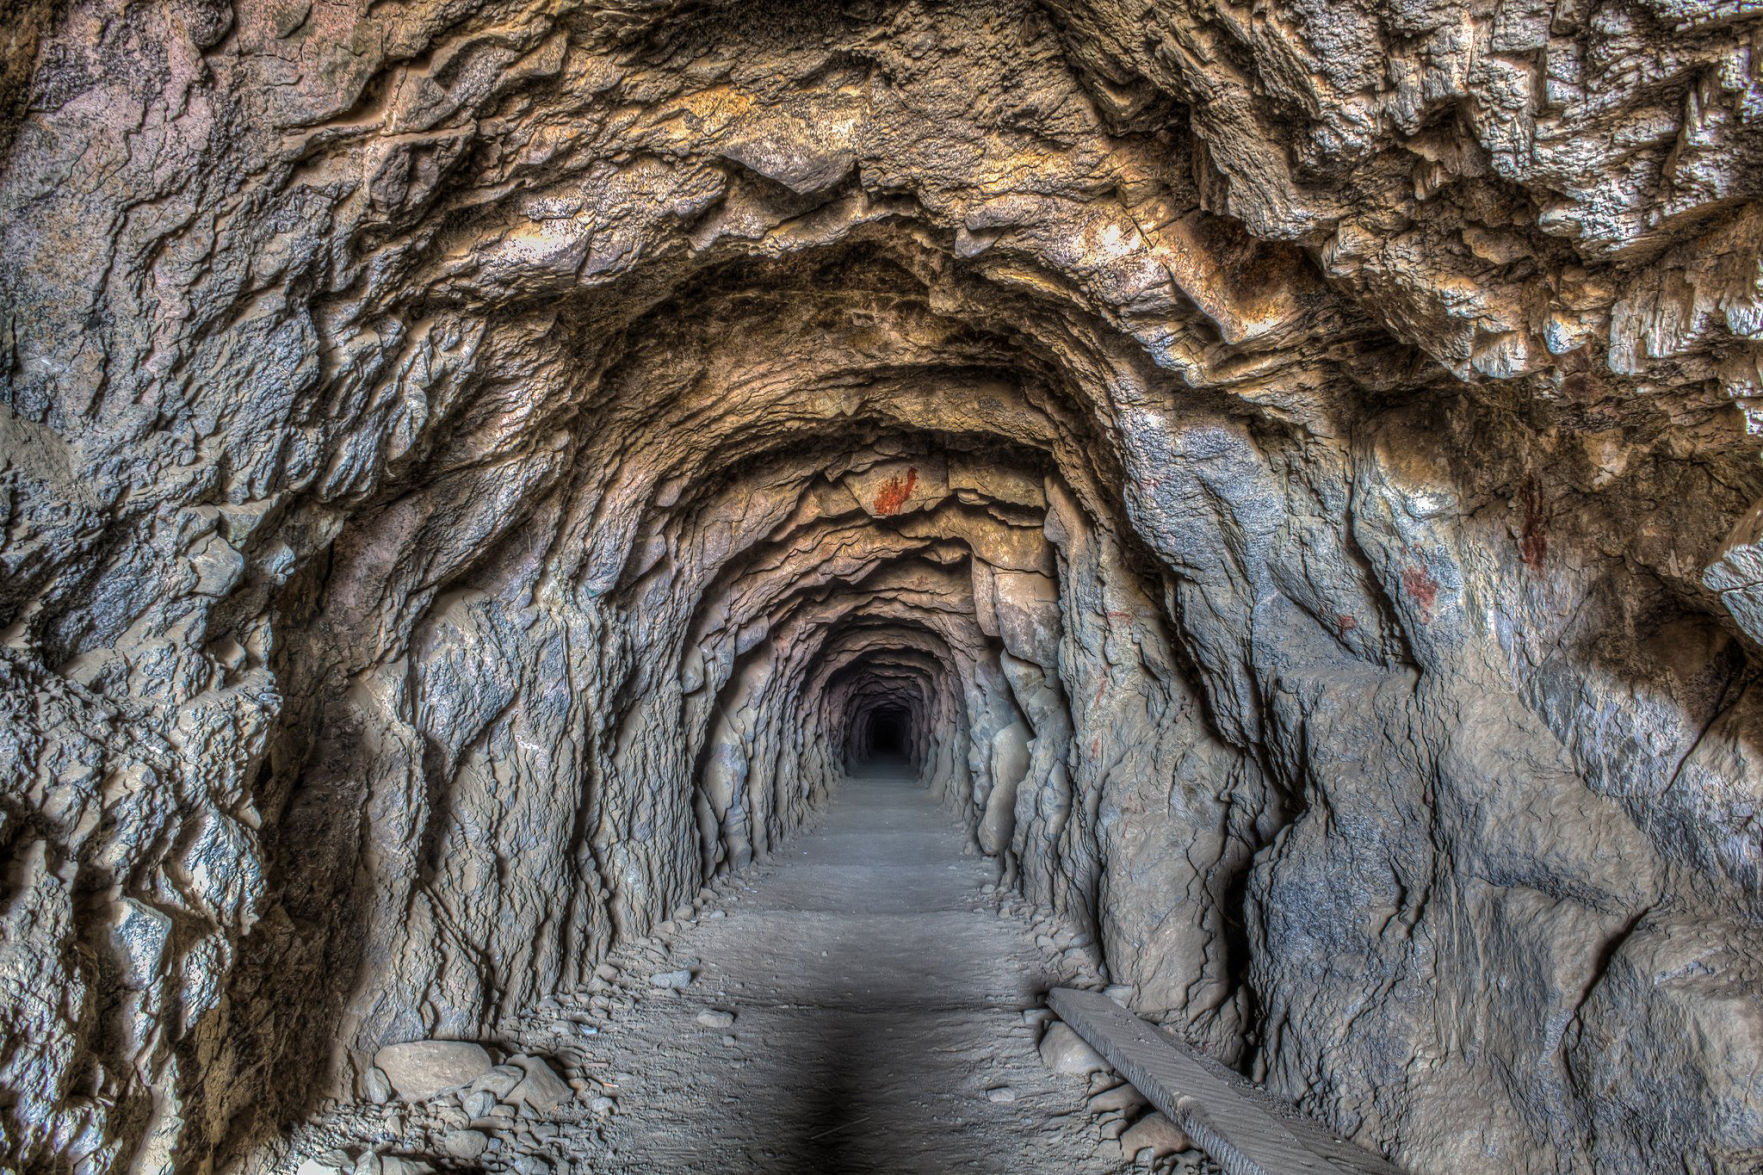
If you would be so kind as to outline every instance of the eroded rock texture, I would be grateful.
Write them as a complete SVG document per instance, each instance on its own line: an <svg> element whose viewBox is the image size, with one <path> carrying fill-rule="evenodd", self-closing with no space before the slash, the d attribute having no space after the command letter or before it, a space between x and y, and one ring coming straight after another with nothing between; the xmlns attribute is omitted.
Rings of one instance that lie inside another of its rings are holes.
<svg viewBox="0 0 1763 1175"><path fill-rule="evenodd" d="M1762 26L1746 4L1635 0L1117 5L1109 0L673 4L665 0L67 0L24 4L0 36L0 274L4 927L0 950L0 1118L13 1162L89 1172L221 1168L328 1093L357 1090L376 1047L426 1036L481 1038L725 871L774 850L869 743L895 733L1012 886L1099 935L1107 967L1146 1012L1419 1172L1739 1172L1763 1161L1763 898L1757 806L1762 783L1763 415Z"/></svg>

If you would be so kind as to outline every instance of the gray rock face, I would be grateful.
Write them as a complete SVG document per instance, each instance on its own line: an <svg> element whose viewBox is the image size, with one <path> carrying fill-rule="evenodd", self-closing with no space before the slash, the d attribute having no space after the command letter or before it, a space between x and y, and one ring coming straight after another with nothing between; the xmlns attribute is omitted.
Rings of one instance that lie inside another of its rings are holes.
<svg viewBox="0 0 1763 1175"><path fill-rule="evenodd" d="M1743 1170L1763 1153L1756 959L1763 952L1761 539L1763 351L1757 14L1718 4L1185 4L657 4L71 0L15 6L0 37L0 839L0 1143L11 1166L103 1172L249 1163L319 1097L383 1095L372 1066L395 1042L480 1039L685 907L705 884L770 855L867 755L902 752L1013 891L1090 938L1053 944L1133 992L1132 1006L1418 1172Z"/></svg>

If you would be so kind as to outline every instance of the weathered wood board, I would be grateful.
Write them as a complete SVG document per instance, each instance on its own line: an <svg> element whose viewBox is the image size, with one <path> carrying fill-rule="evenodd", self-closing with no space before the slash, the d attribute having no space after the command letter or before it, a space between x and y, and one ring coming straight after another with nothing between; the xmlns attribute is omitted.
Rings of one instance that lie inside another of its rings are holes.
<svg viewBox="0 0 1763 1175"><path fill-rule="evenodd" d="M1401 1170L1379 1156L1333 1136L1293 1107L1241 1080L1219 1073L1187 1049L1101 993L1059 987L1049 993L1050 1008L1076 1032L1231 1175L1330 1175L1342 1171L1361 1175L1402 1175Z"/></svg>

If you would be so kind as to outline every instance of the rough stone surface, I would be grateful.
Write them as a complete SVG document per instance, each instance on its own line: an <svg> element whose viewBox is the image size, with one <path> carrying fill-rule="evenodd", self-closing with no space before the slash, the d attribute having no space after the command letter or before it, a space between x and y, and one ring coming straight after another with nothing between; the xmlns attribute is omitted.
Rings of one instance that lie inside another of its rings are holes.
<svg viewBox="0 0 1763 1175"><path fill-rule="evenodd" d="M1107 1062L1066 1024L1056 1022L1048 1026L1039 1043L1039 1054L1044 1064L1056 1073L1079 1076L1108 1070Z"/></svg>
<svg viewBox="0 0 1763 1175"><path fill-rule="evenodd" d="M412 1039L494 1040L518 1014L586 983L606 956L698 903L703 887L777 855L857 759L898 750L1006 891L1060 921L1040 928L1062 957L1132 991L1132 1007L1417 1173L1743 1171L1763 1160L1763 920L1763 529L1762 16L1715 0L1196 3L661 0L24 0L0 21L0 980L0 1145L10 1166L100 1173L260 1165L328 1097L373 1099L377 1052ZM683 960L619 956L640 984Z"/></svg>
<svg viewBox="0 0 1763 1175"><path fill-rule="evenodd" d="M518 1054L511 1061L523 1071L523 1077L506 1095L508 1101L517 1105L528 1105L539 1111L553 1111L571 1097L572 1091L543 1058Z"/></svg>
<svg viewBox="0 0 1763 1175"><path fill-rule="evenodd" d="M1190 1149L1193 1144L1184 1131L1159 1112L1153 1112L1136 1122L1121 1134L1118 1140L1123 1158L1137 1159L1148 1148L1153 1159L1160 1158Z"/></svg>
<svg viewBox="0 0 1763 1175"><path fill-rule="evenodd" d="M484 1048L476 1043L432 1040L388 1045L378 1050L373 1059L374 1068L382 1073L394 1092L408 1100L422 1100L441 1092L470 1084L485 1076L492 1068L492 1060ZM370 1094L373 1083L371 1070L368 1082Z"/></svg>

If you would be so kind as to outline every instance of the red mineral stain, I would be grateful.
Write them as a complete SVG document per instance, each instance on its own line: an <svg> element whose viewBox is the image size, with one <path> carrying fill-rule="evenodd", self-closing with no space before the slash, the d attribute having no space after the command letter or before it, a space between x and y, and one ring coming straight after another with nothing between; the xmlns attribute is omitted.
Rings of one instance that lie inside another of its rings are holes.
<svg viewBox="0 0 1763 1175"><path fill-rule="evenodd" d="M1346 614L1337 614L1336 620L1338 632L1343 635L1346 633L1355 629L1357 625L1356 620L1353 616Z"/></svg>
<svg viewBox="0 0 1763 1175"><path fill-rule="evenodd" d="M1423 566L1411 566L1403 569L1402 580L1404 587L1419 609L1421 622L1431 623L1439 586L1437 582Z"/></svg>
<svg viewBox="0 0 1763 1175"><path fill-rule="evenodd" d="M898 513L912 493L916 485L918 473L916 467L909 467L905 478L889 477L883 484L877 493L873 503L874 512L878 515L885 516Z"/></svg>
<svg viewBox="0 0 1763 1175"><path fill-rule="evenodd" d="M1525 564L1533 570L1541 570L1549 545L1545 532L1548 516L1539 484L1532 477L1524 486L1520 496L1520 505L1522 517L1518 548Z"/></svg>

